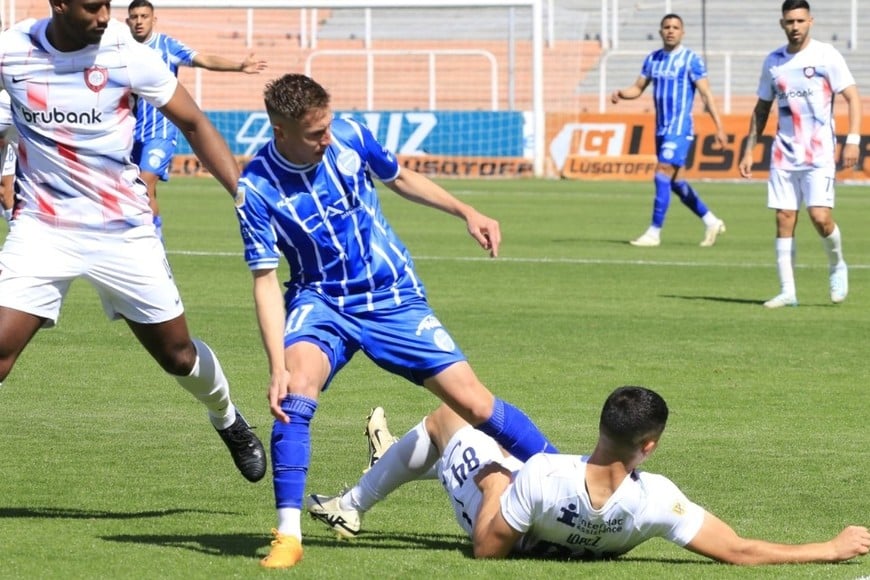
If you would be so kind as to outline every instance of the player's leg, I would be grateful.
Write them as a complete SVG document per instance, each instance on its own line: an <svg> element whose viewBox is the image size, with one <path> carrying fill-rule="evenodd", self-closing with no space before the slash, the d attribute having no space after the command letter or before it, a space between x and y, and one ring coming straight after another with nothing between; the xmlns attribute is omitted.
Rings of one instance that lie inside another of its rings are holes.
<svg viewBox="0 0 870 580"><path fill-rule="evenodd" d="M725 223L712 212L684 177L684 165L690 141L686 141L684 145L685 149L678 154L671 183L671 191L677 195L685 206L703 221L705 228L705 236L699 244L703 247L710 247L714 245L718 236L726 231Z"/></svg>
<svg viewBox="0 0 870 580"><path fill-rule="evenodd" d="M660 236L669 207L671 198L670 185L671 179L675 169L671 162L676 145L670 139L663 136L656 136L656 146L658 154L658 162L653 180L654 190L654 196L651 223L645 232L639 237L631 241L631 245L641 247L654 247L660 245Z"/></svg>
<svg viewBox="0 0 870 580"><path fill-rule="evenodd" d="M40 328L54 326L58 318L63 301L72 280L76 278L80 271L78 255L80 245L75 237L32 218L22 218L16 227L10 229L0 250L0 343L0 383L6 379L20 354Z"/></svg>
<svg viewBox="0 0 870 580"><path fill-rule="evenodd" d="M380 366L427 388L469 423L492 437L513 455L523 460L538 452L556 452L555 448L526 414L509 403L494 396L479 380L460 349L424 300L407 302L389 312L367 318L364 335L366 340L362 347L364 352Z"/></svg>
<svg viewBox="0 0 870 580"><path fill-rule="evenodd" d="M798 302L796 296L796 285L794 275L794 262L796 255L796 246L794 242L794 235L797 223L798 211L801 201L799 186L794 172L780 170L771 168L768 186L768 207L776 211L776 229L777 233L775 244L777 271L780 283L780 293L763 304L768 308L779 308L785 306L796 306Z"/></svg>
<svg viewBox="0 0 870 580"><path fill-rule="evenodd" d="M211 422L229 449L236 465L246 479L256 482L264 476L266 468L265 454L262 445L231 401L228 381L214 352L203 342L190 336L182 303L161 243L150 226L142 226L117 235L96 234L81 241L87 258L88 269L82 276L96 287L107 315L113 319L124 319L136 337L163 370L174 377L180 385L206 406Z"/></svg>
<svg viewBox="0 0 870 580"><path fill-rule="evenodd" d="M829 264L830 299L834 303L842 303L848 295L848 268L843 256L841 232L833 217L833 209L835 196L834 185L835 180L833 170L825 169L817 169L806 172L803 176L802 186L805 193L805 203L810 219L821 238Z"/></svg>
<svg viewBox="0 0 870 580"><path fill-rule="evenodd" d="M455 418L455 424L461 427L469 425L443 403L437 410L425 418L394 443L390 445L378 461L371 465L355 485L336 496L312 494L307 498L306 509L313 518L325 524L341 538L353 538L360 532L362 515L402 485L414 480L437 477L435 465L444 446L437 446L436 441L445 441L442 431L452 428L433 416L446 413ZM387 430L385 418L381 425Z"/></svg>
<svg viewBox="0 0 870 580"><path fill-rule="evenodd" d="M302 559L301 534L301 513L311 454L310 423L316 411L320 392L327 388L332 378L350 359L359 347L358 331L353 320L334 311L332 307L313 292L303 292L289 304L287 319L295 322L291 325L285 324L285 365L290 374L287 395L280 404L290 422L274 421L271 443L274 488L278 520L270 553L260 562L266 568L286 568L294 566Z"/></svg>

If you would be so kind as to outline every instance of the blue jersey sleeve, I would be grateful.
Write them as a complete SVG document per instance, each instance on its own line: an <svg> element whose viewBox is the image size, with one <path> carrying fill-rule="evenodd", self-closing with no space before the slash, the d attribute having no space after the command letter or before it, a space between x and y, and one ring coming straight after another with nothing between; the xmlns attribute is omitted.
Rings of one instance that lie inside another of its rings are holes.
<svg viewBox="0 0 870 580"><path fill-rule="evenodd" d="M707 69L704 60L698 55L692 52L689 62L689 77L693 84L699 80L707 77Z"/></svg>
<svg viewBox="0 0 870 580"><path fill-rule="evenodd" d="M272 225L271 212L264 198L258 191L257 187L271 187L267 184L259 182L255 185L248 179L243 178L239 183L236 191L235 204L235 212L240 225L241 235L244 247L244 257L250 270L266 270L277 269L279 262L279 252L277 247L275 230Z"/></svg>
<svg viewBox="0 0 870 580"><path fill-rule="evenodd" d="M375 177L382 181L387 182L395 180L401 170L397 159L393 153L382 146L367 127L349 119L345 122L354 132L360 143L358 151L363 161Z"/></svg>
<svg viewBox="0 0 870 580"><path fill-rule="evenodd" d="M647 55L644 60L642 64L640 75L647 79L651 79L653 74L652 69L653 62L656 51Z"/></svg>
<svg viewBox="0 0 870 580"><path fill-rule="evenodd" d="M167 36L165 49L166 58L171 70L176 72L179 65L192 67L194 58L198 52L190 48L180 41L174 38Z"/></svg>

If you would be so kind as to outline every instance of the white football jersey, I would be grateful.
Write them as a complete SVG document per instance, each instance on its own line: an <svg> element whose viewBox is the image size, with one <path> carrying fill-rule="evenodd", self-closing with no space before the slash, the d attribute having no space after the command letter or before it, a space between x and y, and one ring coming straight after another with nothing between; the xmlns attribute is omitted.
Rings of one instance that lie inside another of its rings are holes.
<svg viewBox="0 0 870 580"><path fill-rule="evenodd" d="M514 480L501 498L501 512L509 525L524 534L515 548L519 551L540 556L599 559L620 556L650 538L659 537L683 546L692 540L701 528L705 513L704 509L687 499L677 486L664 476L635 471L626 478L600 510L593 507L586 489L585 476L588 456L539 454L534 456L517 472Z"/></svg>
<svg viewBox="0 0 870 580"><path fill-rule="evenodd" d="M160 107L168 102L176 90L177 80L154 51L132 39L127 26L116 20L111 20L100 42L72 52L59 52L45 39L49 19L31 20L19 23L0 34L0 86L10 94L12 116L19 135L19 215L30 215L57 227L97 230L119 230L151 223L152 217L144 184L138 178L138 169L130 160L135 120L132 109L137 95Z"/></svg>
<svg viewBox="0 0 870 580"><path fill-rule="evenodd" d="M768 55L763 65L757 94L761 100L775 102L778 112L778 125L771 164L773 168L788 170L833 167L835 163L835 131L833 113L833 101L836 94L855 84L855 80L841 54L832 45L811 39L810 43L802 50L796 53L789 53L786 46L781 47Z"/></svg>

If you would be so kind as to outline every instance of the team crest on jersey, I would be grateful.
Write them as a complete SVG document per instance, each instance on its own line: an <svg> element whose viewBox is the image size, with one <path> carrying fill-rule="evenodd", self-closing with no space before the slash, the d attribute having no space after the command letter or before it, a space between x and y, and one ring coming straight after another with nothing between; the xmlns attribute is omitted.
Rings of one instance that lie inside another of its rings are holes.
<svg viewBox="0 0 870 580"><path fill-rule="evenodd" d="M812 78L816 75L816 71L815 67L810 66L803 68L803 72L806 78Z"/></svg>
<svg viewBox="0 0 870 580"><path fill-rule="evenodd" d="M85 82L89 89L96 93L102 90L106 85L108 81L108 70L104 67L95 66L84 70L84 76Z"/></svg>
<svg viewBox="0 0 870 580"><path fill-rule="evenodd" d="M245 202L245 194L246 190L244 186L237 186L234 197L234 204L237 209L243 206Z"/></svg>
<svg viewBox="0 0 870 580"><path fill-rule="evenodd" d="M337 167L342 174L348 176L356 175L359 171L361 164L360 158L356 151L350 150L343 150L338 156L336 162Z"/></svg>

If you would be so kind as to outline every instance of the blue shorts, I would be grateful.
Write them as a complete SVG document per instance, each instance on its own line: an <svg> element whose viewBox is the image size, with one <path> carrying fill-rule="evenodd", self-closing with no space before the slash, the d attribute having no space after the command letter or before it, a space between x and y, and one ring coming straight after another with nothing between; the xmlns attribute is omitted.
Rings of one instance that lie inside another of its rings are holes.
<svg viewBox="0 0 870 580"><path fill-rule="evenodd" d="M151 139L146 141L135 141L133 147L131 155L133 161L140 169L140 171L147 172L157 175L161 181L168 181L171 162L175 152L177 143L176 139Z"/></svg>
<svg viewBox="0 0 870 580"><path fill-rule="evenodd" d="M413 299L393 308L361 313L348 313L340 311L336 306L314 291L303 290L292 299L287 307L288 314L285 326L284 343L285 349L296 342L305 341L317 344L328 357L331 369L323 390L328 387L335 374L360 350L380 367L419 385L425 380L457 362L465 361L466 357L435 316L433 311L424 299Z"/></svg>
<svg viewBox="0 0 870 580"><path fill-rule="evenodd" d="M689 150L694 140L694 136L666 135L658 135L656 138L656 146L658 161L678 167L682 167L685 165Z"/></svg>

